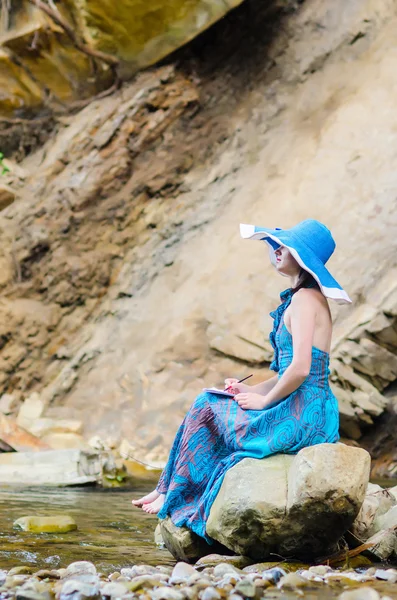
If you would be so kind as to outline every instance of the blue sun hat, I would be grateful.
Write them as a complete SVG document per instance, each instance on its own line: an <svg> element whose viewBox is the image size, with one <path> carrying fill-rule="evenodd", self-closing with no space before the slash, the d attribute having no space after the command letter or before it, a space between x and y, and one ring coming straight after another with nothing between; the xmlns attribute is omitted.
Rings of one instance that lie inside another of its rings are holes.
<svg viewBox="0 0 397 600"><path fill-rule="evenodd" d="M339 303L351 303L351 300L346 292L333 277L325 266L325 264L333 253L336 245L329 229L317 220L307 219L289 229L282 229L278 228L272 229L245 224L240 224L240 235L246 239L263 240L268 244L272 261L274 265L274 251L280 246L285 246L301 267L312 275L317 282L323 295L334 300Z"/></svg>

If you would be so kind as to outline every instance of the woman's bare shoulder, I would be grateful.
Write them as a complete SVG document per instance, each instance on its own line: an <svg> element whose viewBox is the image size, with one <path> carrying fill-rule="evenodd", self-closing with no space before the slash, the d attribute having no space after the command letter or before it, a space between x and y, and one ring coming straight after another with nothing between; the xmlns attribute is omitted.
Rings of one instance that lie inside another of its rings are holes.
<svg viewBox="0 0 397 600"><path fill-rule="evenodd" d="M313 288L302 288L293 295L291 303L291 308L295 307L298 309L304 307L304 306L315 310L321 307L328 308L328 303L326 299L319 289Z"/></svg>

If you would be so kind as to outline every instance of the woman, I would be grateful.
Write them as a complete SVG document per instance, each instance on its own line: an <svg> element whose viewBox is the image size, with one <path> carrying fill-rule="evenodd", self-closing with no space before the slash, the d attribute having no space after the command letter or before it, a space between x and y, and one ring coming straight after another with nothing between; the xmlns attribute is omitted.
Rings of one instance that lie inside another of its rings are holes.
<svg viewBox="0 0 397 600"><path fill-rule="evenodd" d="M262 458L277 453L297 453L301 448L321 443L338 441L339 416L337 402L329 386L329 354L331 342L332 322L327 297L340 302L351 302L347 294L326 269L325 264L335 250L335 243L329 230L316 220L306 220L287 230L260 228L249 225L240 225L240 231L243 238L264 240L268 244L271 260L278 272L290 279L290 288L281 294L281 305L271 314L275 324L269 337L275 352L270 368L278 374L254 386L238 383L236 379L225 379L225 385L236 395L232 398L205 393L198 396L178 431L169 458L156 490L132 503L149 513L157 513L161 519L169 515L177 526L186 526L209 541L205 528L207 518L227 470L245 457Z"/></svg>

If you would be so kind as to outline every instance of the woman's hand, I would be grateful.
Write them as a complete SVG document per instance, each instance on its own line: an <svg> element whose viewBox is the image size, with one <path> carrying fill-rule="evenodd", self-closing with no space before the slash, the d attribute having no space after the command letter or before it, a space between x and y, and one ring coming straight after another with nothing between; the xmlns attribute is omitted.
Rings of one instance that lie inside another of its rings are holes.
<svg viewBox="0 0 397 600"><path fill-rule="evenodd" d="M229 391L230 393L237 394L247 392L249 392L250 388L250 386L244 383L238 383L238 379L234 378L229 378L225 379L225 391Z"/></svg>
<svg viewBox="0 0 397 600"><path fill-rule="evenodd" d="M266 405L266 401L265 396L250 392L252 393L240 393L235 396L235 400L243 410L262 410Z"/></svg>

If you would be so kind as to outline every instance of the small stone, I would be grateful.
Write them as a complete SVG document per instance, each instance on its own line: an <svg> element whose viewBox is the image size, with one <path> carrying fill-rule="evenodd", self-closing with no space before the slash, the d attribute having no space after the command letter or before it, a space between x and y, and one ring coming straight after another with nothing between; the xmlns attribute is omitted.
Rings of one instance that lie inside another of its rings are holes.
<svg viewBox="0 0 397 600"><path fill-rule="evenodd" d="M158 586L162 586L164 582L161 580L160 575L155 576L143 575L141 576L137 576L127 583L128 590L131 592L134 592L141 589L150 589L154 588Z"/></svg>
<svg viewBox="0 0 397 600"><path fill-rule="evenodd" d="M240 581L236 584L235 591L238 594L244 597L250 598L254 597L256 592L256 588L254 584L250 581L246 579L241 581Z"/></svg>
<svg viewBox="0 0 397 600"><path fill-rule="evenodd" d="M273 567L275 568L272 568L262 572L262 578L266 581L276 584L281 580L281 578L286 576L288 574L282 568L278 567Z"/></svg>
<svg viewBox="0 0 397 600"><path fill-rule="evenodd" d="M252 560L247 557L238 555L232 556L228 556L217 554L209 554L199 559L196 563L196 567L203 567L212 566L214 567L219 564L230 564L238 569L242 569L252 564Z"/></svg>
<svg viewBox="0 0 397 600"><path fill-rule="evenodd" d="M215 566L214 569L213 573L215 577L222 577L226 574L230 574L239 575L243 572L236 568L232 565L224 562Z"/></svg>
<svg viewBox="0 0 397 600"><path fill-rule="evenodd" d="M99 583L93 584L86 583L82 581L70 579L64 582L62 586L61 591L59 596L60 600L82 600L85 598L95 598L99 596ZM70 598L71 595L74 598Z"/></svg>
<svg viewBox="0 0 397 600"><path fill-rule="evenodd" d="M296 573L288 573L280 579L280 580L276 586L280 589L294 590L298 588L305 587L308 585L308 581Z"/></svg>
<svg viewBox="0 0 397 600"><path fill-rule="evenodd" d="M70 564L67 568L65 572L62 576L63 578L77 575L86 574L96 575L97 571L95 565L88 561L77 561Z"/></svg>
<svg viewBox="0 0 397 600"><path fill-rule="evenodd" d="M34 576L40 579L56 579L56 580L60 579L60 574L55 570L50 570L42 569L33 574L35 575Z"/></svg>
<svg viewBox="0 0 397 600"><path fill-rule="evenodd" d="M172 572L169 582L172 584L183 583L192 578L200 579L200 575L193 566L185 562L178 562L175 566Z"/></svg>
<svg viewBox="0 0 397 600"><path fill-rule="evenodd" d="M332 571L332 568L326 565L319 565L315 566L311 566L308 570L312 573L319 576L323 576L327 573Z"/></svg>
<svg viewBox="0 0 397 600"><path fill-rule="evenodd" d="M120 572L114 572L107 578L111 581L115 581L120 578L121 574Z"/></svg>
<svg viewBox="0 0 397 600"><path fill-rule="evenodd" d="M183 600L183 594L179 591L173 588L163 586L157 589L152 591L152 598L155 600Z"/></svg>
<svg viewBox="0 0 397 600"><path fill-rule="evenodd" d="M157 569L149 565L134 565L133 567L123 568L120 572L122 576L132 579L137 576L148 575L153 575L158 573Z"/></svg>
<svg viewBox="0 0 397 600"><path fill-rule="evenodd" d="M8 576L18 575L25 574L32 574L33 572L33 568L28 566L18 566L13 568L8 572Z"/></svg>
<svg viewBox="0 0 397 600"><path fill-rule="evenodd" d="M36 533L66 533L77 529L77 525L75 521L72 517L65 515L58 515L49 517L29 516L22 517L16 520L13 524L13 528Z"/></svg>
<svg viewBox="0 0 397 600"><path fill-rule="evenodd" d="M116 598L120 598L125 595L128 591L127 587L121 583L112 581L114 582L107 582L101 590L101 595L105 597Z"/></svg>
<svg viewBox="0 0 397 600"><path fill-rule="evenodd" d="M202 600L219 600L221 599L221 595L215 588L211 587L207 587L206 589L202 590L199 594L199 598Z"/></svg>
<svg viewBox="0 0 397 600"><path fill-rule="evenodd" d="M374 589L370 587L360 587L360 588L343 592L339 597L339 600L380 600L380 596L378 592Z"/></svg>
<svg viewBox="0 0 397 600"><path fill-rule="evenodd" d="M40 593L33 590L20 588L16 591L15 600L50 600L51 596L50 596L49 592Z"/></svg>
<svg viewBox="0 0 397 600"><path fill-rule="evenodd" d="M193 586L185 586L187 587L180 588L179 592L180 591L186 600L197 600L198 598L198 590Z"/></svg>
<svg viewBox="0 0 397 600"><path fill-rule="evenodd" d="M397 581L397 570L393 569L386 569L388 570L381 569L377 569L374 574L374 575L377 579L384 580L388 581L392 583L396 583Z"/></svg>

